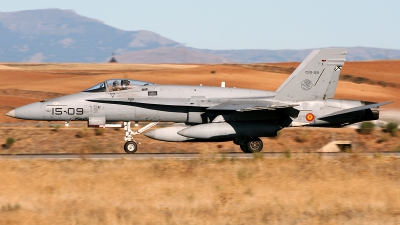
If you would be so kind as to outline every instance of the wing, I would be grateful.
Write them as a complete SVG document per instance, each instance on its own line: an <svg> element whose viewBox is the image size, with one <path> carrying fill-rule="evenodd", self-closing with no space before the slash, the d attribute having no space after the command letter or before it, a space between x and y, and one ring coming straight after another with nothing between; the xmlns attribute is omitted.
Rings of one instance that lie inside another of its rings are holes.
<svg viewBox="0 0 400 225"><path fill-rule="evenodd" d="M103 103L125 105L138 105L142 104L149 105L181 106L195 107L199 107L206 108L207 111L216 114L227 114L235 112L241 112L243 113L251 111L257 111L262 110L271 111L275 111L279 114L283 114L296 119L300 111L292 107L299 105L297 104L287 104L267 101L263 101L258 99L232 99L225 101L222 99L211 99L195 98L191 98L120 98L111 98L91 99L87 99L87 101Z"/></svg>
<svg viewBox="0 0 400 225"><path fill-rule="evenodd" d="M297 117L299 113L299 110L293 108L294 106L298 106L298 104L289 104L279 103L267 101L259 101L243 100L239 100L237 101L229 101L216 105L207 108L207 111L222 112L228 112L230 111L243 112L261 110L270 110L279 111L293 118Z"/></svg>

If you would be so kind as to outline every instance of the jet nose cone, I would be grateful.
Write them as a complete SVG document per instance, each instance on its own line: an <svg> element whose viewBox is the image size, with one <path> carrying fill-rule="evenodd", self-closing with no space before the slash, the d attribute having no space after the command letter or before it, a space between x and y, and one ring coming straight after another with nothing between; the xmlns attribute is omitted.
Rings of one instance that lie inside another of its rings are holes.
<svg viewBox="0 0 400 225"><path fill-rule="evenodd" d="M27 105L19 107L13 110L12 110L6 114L8 116L20 119L35 120L39 120L43 119L43 112L44 114L42 103L32 103Z"/></svg>
<svg viewBox="0 0 400 225"><path fill-rule="evenodd" d="M9 111L7 114L6 112L6 116L13 117L15 117L15 112L16 111L13 110Z"/></svg>

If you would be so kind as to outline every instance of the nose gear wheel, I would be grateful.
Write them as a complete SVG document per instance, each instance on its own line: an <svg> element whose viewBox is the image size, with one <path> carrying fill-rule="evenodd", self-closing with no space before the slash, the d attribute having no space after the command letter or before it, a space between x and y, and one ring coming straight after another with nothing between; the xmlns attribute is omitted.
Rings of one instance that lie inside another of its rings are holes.
<svg viewBox="0 0 400 225"><path fill-rule="evenodd" d="M137 145L138 144L134 141L129 141L125 143L124 148L125 152L129 154L132 154L136 152L138 148Z"/></svg>

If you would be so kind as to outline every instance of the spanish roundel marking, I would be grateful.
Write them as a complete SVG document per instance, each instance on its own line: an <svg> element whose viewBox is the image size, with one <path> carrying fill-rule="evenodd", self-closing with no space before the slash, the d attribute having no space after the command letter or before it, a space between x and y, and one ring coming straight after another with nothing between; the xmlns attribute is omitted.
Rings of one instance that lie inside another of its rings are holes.
<svg viewBox="0 0 400 225"><path fill-rule="evenodd" d="M315 117L312 113L308 113L306 116L306 120L310 122L314 120Z"/></svg>

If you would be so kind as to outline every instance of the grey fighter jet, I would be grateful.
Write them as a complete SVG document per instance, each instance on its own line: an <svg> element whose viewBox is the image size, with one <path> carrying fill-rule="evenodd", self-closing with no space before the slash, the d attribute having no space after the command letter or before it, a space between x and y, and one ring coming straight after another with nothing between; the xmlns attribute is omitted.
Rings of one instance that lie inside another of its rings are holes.
<svg viewBox="0 0 400 225"><path fill-rule="evenodd" d="M88 126L101 127L124 127L125 133L125 142L124 148L127 153L135 153L137 149L137 142L132 137L143 132L160 122L175 122L174 126L164 128L154 129L144 134L148 137L163 141L190 142L232 141L240 147L242 151L248 153L262 151L263 143L259 137L273 137L283 128L292 126L341 127L358 122L368 120L375 120L379 118L379 107L391 102L377 103L358 101L333 99L342 67L345 61L346 49L323 49L313 51L275 92L260 90L220 87L163 85L158 85L153 83L134 80L120 79L111 79L100 83L79 93L42 101L17 108L7 113L8 116L23 119L53 121L88 121ZM131 121L147 121L151 123L136 131L131 130ZM114 122L124 122L119 125Z"/></svg>

